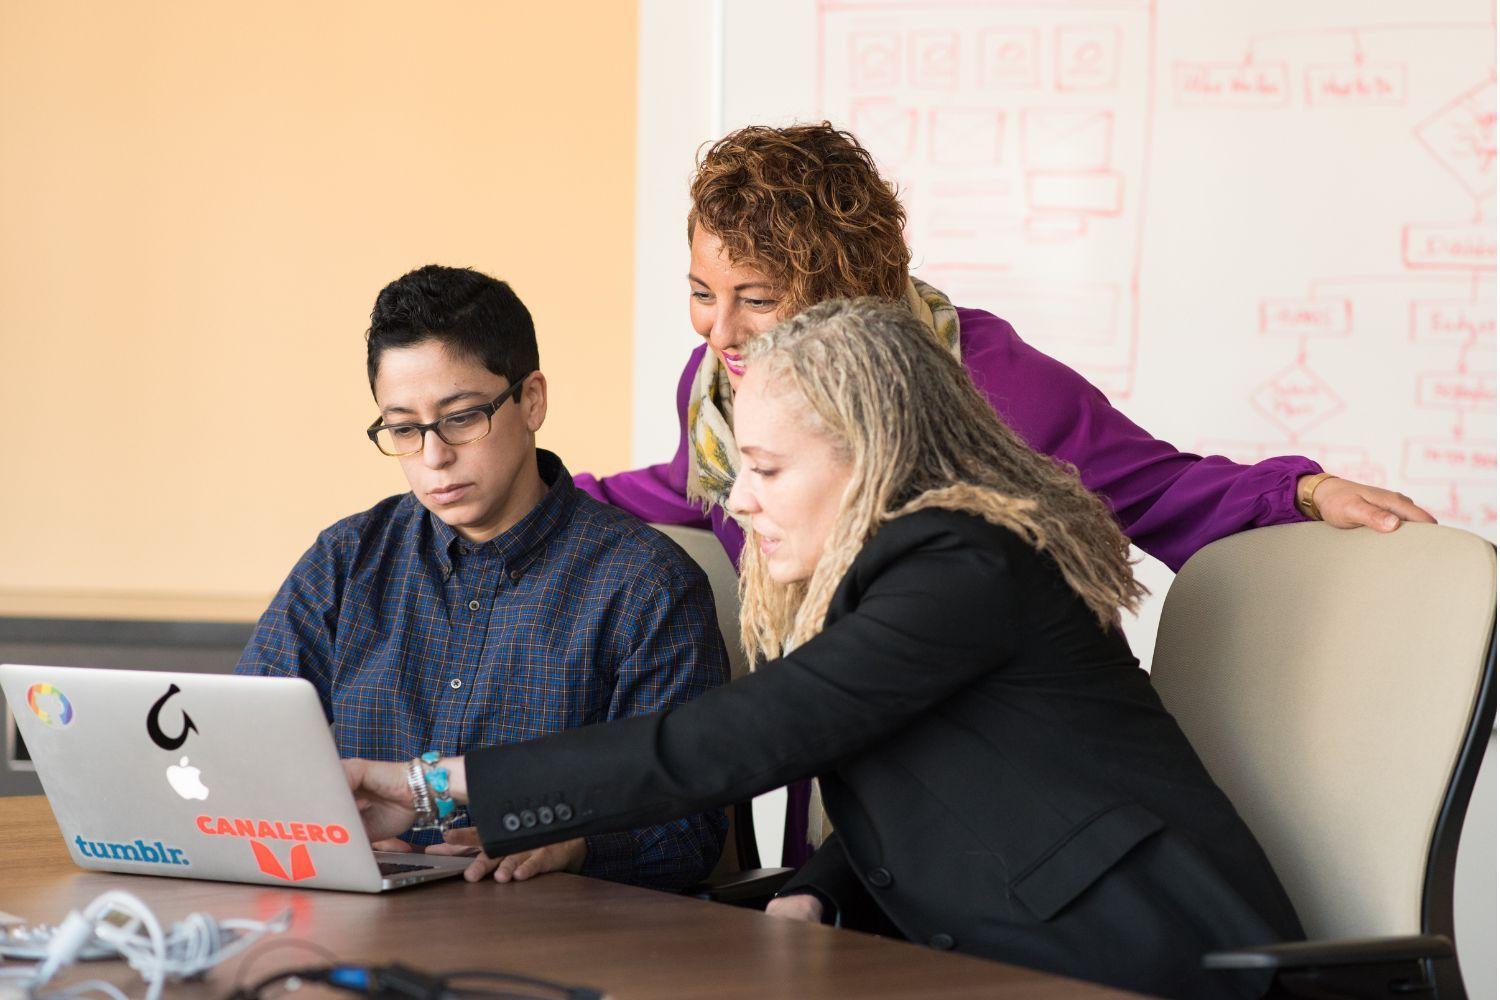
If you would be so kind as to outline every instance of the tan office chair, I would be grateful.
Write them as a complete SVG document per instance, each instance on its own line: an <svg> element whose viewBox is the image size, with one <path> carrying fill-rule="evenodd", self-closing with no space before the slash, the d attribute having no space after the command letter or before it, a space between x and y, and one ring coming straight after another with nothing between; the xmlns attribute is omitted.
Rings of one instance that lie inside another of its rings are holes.
<svg viewBox="0 0 1500 1000"><path fill-rule="evenodd" d="M1495 717L1496 558L1493 544L1454 528L1408 523L1391 535L1305 523L1254 530L1215 542L1192 557L1166 597L1152 668L1152 682L1217 781L1259 839L1299 913L1310 941L1207 956L1209 968L1276 968L1279 989L1300 996L1465 996L1453 946L1453 879L1460 828Z"/></svg>
<svg viewBox="0 0 1500 1000"><path fill-rule="evenodd" d="M750 802L742 802L728 808L729 831L720 860L708 879L686 891L702 898L745 906L762 905L792 874L791 868L761 868ZM673 540L705 571L712 588L720 630L729 654L731 679L742 676L750 669L740 644L738 578L736 570L716 537L709 530L654 523L656 528Z"/></svg>

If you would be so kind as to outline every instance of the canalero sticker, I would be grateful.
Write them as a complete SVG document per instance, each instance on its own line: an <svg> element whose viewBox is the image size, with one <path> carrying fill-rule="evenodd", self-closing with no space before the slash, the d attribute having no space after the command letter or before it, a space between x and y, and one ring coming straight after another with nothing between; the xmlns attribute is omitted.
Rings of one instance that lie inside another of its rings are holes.
<svg viewBox="0 0 1500 1000"><path fill-rule="evenodd" d="M199 831L208 836L223 836L249 840L258 868L262 873L279 880L296 882L314 877L317 873L308 847L309 843L349 844L351 837L349 831L341 825L274 821L199 815L196 820ZM293 841L286 865L266 841Z"/></svg>

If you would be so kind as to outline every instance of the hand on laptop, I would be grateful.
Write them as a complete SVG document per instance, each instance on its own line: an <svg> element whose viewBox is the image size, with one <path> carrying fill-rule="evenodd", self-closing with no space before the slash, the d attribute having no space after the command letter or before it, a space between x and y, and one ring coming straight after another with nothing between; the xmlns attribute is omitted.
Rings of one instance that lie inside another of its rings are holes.
<svg viewBox="0 0 1500 1000"><path fill-rule="evenodd" d="M523 881L540 874L561 871L576 873L581 869L586 857L585 839L578 838L526 851L519 852L494 859L480 852L473 863L464 871L466 881L476 882L490 875L498 882ZM478 831L471 827L449 830L445 835L445 843L431 845L426 848L427 853L454 855L470 854L480 850Z"/></svg>
<svg viewBox="0 0 1500 1000"><path fill-rule="evenodd" d="M415 810L411 804L411 790L407 783L405 764L381 762L350 758L341 762L360 811L368 836L373 843L393 838L409 829L415 821Z"/></svg>

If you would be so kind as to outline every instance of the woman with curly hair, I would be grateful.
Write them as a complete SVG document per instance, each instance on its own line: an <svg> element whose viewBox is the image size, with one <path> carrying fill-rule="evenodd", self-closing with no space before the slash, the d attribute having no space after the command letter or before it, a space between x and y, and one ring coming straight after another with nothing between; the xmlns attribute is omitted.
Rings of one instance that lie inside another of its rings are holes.
<svg viewBox="0 0 1500 1000"><path fill-rule="evenodd" d="M744 535L724 506L738 471L733 404L750 342L772 326L826 299L869 296L906 307L966 369L991 408L1031 447L1077 469L1085 487L1103 497L1129 540L1176 570L1202 545L1241 530L1318 516L1338 526L1394 530L1401 520L1434 520L1404 495L1323 475L1317 463L1303 457L1277 457L1246 467L1222 457L1185 454L1136 426L1079 374L1023 342L1008 322L984 311L956 306L938 289L910 276L903 207L867 152L851 135L826 123L778 128L756 126L740 129L719 140L703 155L691 187L689 309L693 327L707 342L691 353L678 384L679 444L671 462L604 477L576 476L583 489L648 521L712 528L733 560L738 560ZM784 864L798 865L810 854L807 787L790 794Z"/></svg>
<svg viewBox="0 0 1500 1000"><path fill-rule="evenodd" d="M1211 779L1134 660L1117 624L1142 593L1128 566L1128 545L1109 510L1072 472L1030 449L996 415L964 369L909 310L866 299L821 303L746 345L736 405L738 475L726 503L746 527L741 624L747 655L769 661L754 673L662 713L585 728L445 760L453 797L468 801L476 826L449 836L485 848L472 867L552 841L655 822L739 800L795 778L817 775L836 829L775 901L818 919L1157 995L1198 998L1261 996L1268 973L1228 975L1200 968L1203 953L1301 937L1297 916L1253 836ZM407 764L352 761L345 765L373 838L394 836L413 821Z"/></svg>

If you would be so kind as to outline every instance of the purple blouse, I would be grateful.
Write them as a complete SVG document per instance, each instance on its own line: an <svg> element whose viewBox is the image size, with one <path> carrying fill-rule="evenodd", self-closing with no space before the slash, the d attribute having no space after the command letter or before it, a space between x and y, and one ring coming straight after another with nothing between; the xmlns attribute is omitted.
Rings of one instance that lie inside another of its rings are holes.
<svg viewBox="0 0 1500 1000"><path fill-rule="evenodd" d="M1221 456L1191 455L1151 436L1110 405L1105 396L1078 373L1023 342L1009 323L984 311L959 308L962 360L977 387L1004 420L1034 449L1076 466L1084 484L1108 503L1129 540L1176 571L1200 548L1217 539L1250 528L1303 520L1294 503L1296 482L1301 476L1322 471L1319 465L1304 457L1276 457L1246 467ZM599 478L579 473L574 482L589 494L651 522L711 528L737 566L744 538L738 524L716 505L706 517L699 503L686 497L688 466L687 410L693 379L707 345L693 350L678 384L679 445L671 462ZM798 781L789 790L782 864L799 868L813 853L806 840L810 782Z"/></svg>
<svg viewBox="0 0 1500 1000"><path fill-rule="evenodd" d="M999 414L1032 448L1076 466L1084 484L1108 503L1129 540L1176 571L1199 547L1244 529L1303 520L1293 503L1298 477L1322 471L1318 464L1303 457L1275 457L1247 467L1223 457L1191 455L1151 436L1113 407L1099 390L1070 368L1024 343L1009 323L984 311L959 308L962 361L979 389ZM694 374L706 348L706 344L693 350L678 384L679 445L671 462L599 478L581 473L574 482L589 494L651 522L711 528L736 565L744 538L738 524L717 505L707 517L697 501L686 498L688 467L687 409Z"/></svg>

